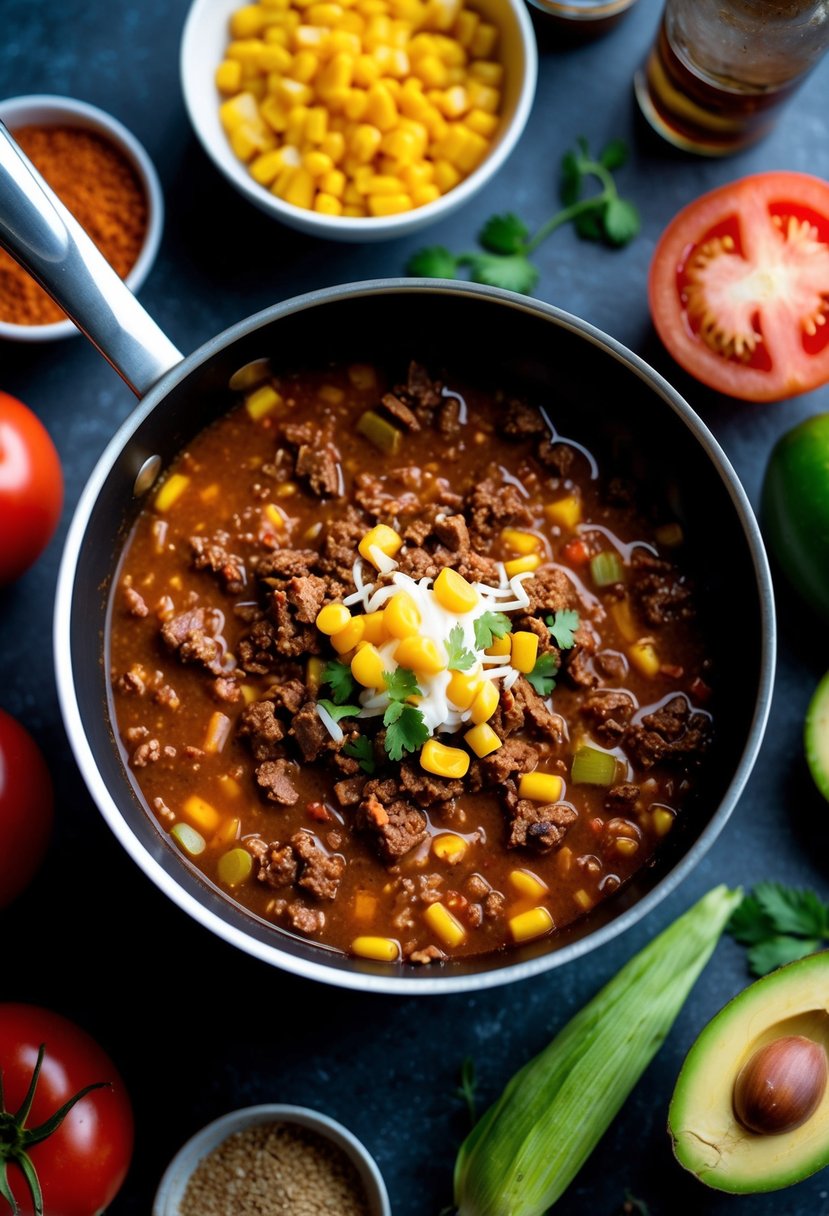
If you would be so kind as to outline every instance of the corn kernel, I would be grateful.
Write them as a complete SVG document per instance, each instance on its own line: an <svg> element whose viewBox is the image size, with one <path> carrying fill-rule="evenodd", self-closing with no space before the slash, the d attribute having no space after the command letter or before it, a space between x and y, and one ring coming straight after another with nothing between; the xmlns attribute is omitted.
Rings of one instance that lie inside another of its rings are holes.
<svg viewBox="0 0 829 1216"><path fill-rule="evenodd" d="M353 83L361 88L368 89L378 80L381 74L380 66L372 56L367 54L359 54L355 60L353 74Z"/></svg>
<svg viewBox="0 0 829 1216"><path fill-rule="evenodd" d="M384 631L391 636L402 639L416 635L421 625L421 615L415 602L407 592L402 591L395 594L387 603L383 611L383 623Z"/></svg>
<svg viewBox="0 0 829 1216"><path fill-rule="evenodd" d="M519 798L546 804L559 802L562 796L563 784L562 778L556 775L535 771L534 772L522 774L519 781L518 794Z"/></svg>
<svg viewBox="0 0 829 1216"><path fill-rule="evenodd" d="M505 656L510 654L511 650L511 639L509 634L506 634L499 638L493 638L491 645L486 649L485 654L492 656Z"/></svg>
<svg viewBox="0 0 829 1216"><path fill-rule="evenodd" d="M314 202L314 210L319 213L335 216L341 215L343 211L343 205L340 199L324 192L318 192L315 197Z"/></svg>
<svg viewBox="0 0 829 1216"><path fill-rule="evenodd" d="M281 170L285 167L283 157L283 149L276 149L258 156L249 166L251 176L262 185L269 186L273 183Z"/></svg>
<svg viewBox="0 0 829 1216"><path fill-rule="evenodd" d="M447 663L444 648L430 638L411 636L401 640L394 654L394 658L399 665L427 675L434 675L446 669Z"/></svg>
<svg viewBox="0 0 829 1216"><path fill-rule="evenodd" d="M424 919L434 934L449 947L456 947L464 942L466 936L466 932L461 924L443 904L437 902L428 906L424 914Z"/></svg>
<svg viewBox="0 0 829 1216"><path fill-rule="evenodd" d="M246 705L252 704L253 702L257 700L257 690L253 685L247 684L243 684L241 687L242 696Z"/></svg>
<svg viewBox="0 0 829 1216"><path fill-rule="evenodd" d="M496 44L499 32L495 26L485 22L480 22L470 43L468 48L471 56L476 59L486 59L490 58Z"/></svg>
<svg viewBox="0 0 829 1216"><path fill-rule="evenodd" d="M315 623L318 630L326 635L331 636L338 633L346 627L352 619L349 608L340 602L333 602L324 606L317 615Z"/></svg>
<svg viewBox="0 0 829 1216"><path fill-rule="evenodd" d="M372 613L363 614L361 618L363 622L363 640L374 645L378 645L389 639L384 622L384 610L381 609Z"/></svg>
<svg viewBox="0 0 829 1216"><path fill-rule="evenodd" d="M398 942L393 939L378 936L364 935L354 939L351 944L351 953L357 956L381 962L395 962L400 956L400 948Z"/></svg>
<svg viewBox="0 0 829 1216"><path fill-rule="evenodd" d="M499 693L492 680L485 680L472 703L471 710L471 720L476 725L487 721L491 718L498 706L500 698Z"/></svg>
<svg viewBox="0 0 829 1216"><path fill-rule="evenodd" d="M372 196L368 196L368 213L374 216L386 216L399 214L412 209L413 203L411 196L405 193Z"/></svg>
<svg viewBox="0 0 829 1216"><path fill-rule="evenodd" d="M520 895L528 899L541 900L548 892L548 886L534 873L523 869L511 871L509 875L510 884Z"/></svg>
<svg viewBox="0 0 829 1216"><path fill-rule="evenodd" d="M464 856L468 847L467 842L461 837L453 833L442 833L433 838L431 845L431 851L434 856L451 864L457 864Z"/></svg>
<svg viewBox="0 0 829 1216"><path fill-rule="evenodd" d="M358 88L352 88L347 91L343 107L343 111L347 119L354 121L358 121L364 117L368 106L368 100L366 92L362 89Z"/></svg>
<svg viewBox="0 0 829 1216"><path fill-rule="evenodd" d="M489 113L481 109L473 108L465 115L464 124L472 131L488 139L492 137L498 128L500 120L498 115Z"/></svg>
<svg viewBox="0 0 829 1216"><path fill-rule="evenodd" d="M478 14L471 10L465 8L458 16L454 29L454 34L460 45L467 49L470 45L480 21Z"/></svg>
<svg viewBox="0 0 829 1216"><path fill-rule="evenodd" d="M511 935L516 943L525 942L549 933L554 927L554 922L551 914L546 907L540 906L514 916L508 920L508 924Z"/></svg>
<svg viewBox="0 0 829 1216"><path fill-rule="evenodd" d="M434 582L433 589L436 599L448 611L457 614L461 614L471 611L479 604L479 593L465 578L449 567L445 567L440 572Z"/></svg>
<svg viewBox="0 0 829 1216"><path fill-rule="evenodd" d="M372 549L377 549L388 557L393 558L402 546L404 540L398 533L386 525L380 524L369 530L359 542L358 551L363 558L376 566L376 562L372 554Z"/></svg>
<svg viewBox="0 0 829 1216"><path fill-rule="evenodd" d="M275 496L281 498L286 498L294 496L296 494L298 487L295 482L287 481L277 486L275 492Z"/></svg>
<svg viewBox="0 0 829 1216"><path fill-rule="evenodd" d="M310 50L301 50L294 56L290 71L291 78L303 84L310 84L320 67L319 57ZM308 102L312 98L307 98Z"/></svg>
<svg viewBox="0 0 829 1216"><path fill-rule="evenodd" d="M443 195L453 188L460 182L461 176L457 169L448 160L439 158L435 162L434 181Z"/></svg>
<svg viewBox="0 0 829 1216"><path fill-rule="evenodd" d="M588 911L593 907L594 902L590 895L583 889L579 889L574 893L573 900L582 911Z"/></svg>
<svg viewBox="0 0 829 1216"><path fill-rule="evenodd" d="M511 665L519 671L526 674L532 671L537 659L539 638L536 634L528 631L517 631L511 635L512 639L511 654Z"/></svg>
<svg viewBox="0 0 829 1216"><path fill-rule="evenodd" d="M267 97L262 103L260 109L261 115L271 129L278 134L286 131L289 119L289 109L283 102L273 97Z"/></svg>
<svg viewBox="0 0 829 1216"><path fill-rule="evenodd" d="M154 504L154 509L162 514L168 511L186 490L190 482L190 477L183 474L173 473L162 485L155 497Z"/></svg>
<svg viewBox="0 0 829 1216"><path fill-rule="evenodd" d="M363 123L358 126L347 143L348 150L359 164L368 164L379 150L382 139L382 133L377 127L369 123Z"/></svg>
<svg viewBox="0 0 829 1216"><path fill-rule="evenodd" d="M424 770L433 774L451 779L459 779L466 775L470 762L469 754L461 749L447 746L433 738L429 738L424 744L420 753L420 765Z"/></svg>
<svg viewBox="0 0 829 1216"><path fill-rule="evenodd" d="M218 779L218 783L221 787L223 793L226 797L237 798L241 796L242 792L242 788L238 782L228 774L222 774ZM239 824L239 820L231 821L226 822L226 830L222 828L222 838L223 842L229 839L235 839ZM234 824L232 835L229 835L231 822Z"/></svg>
<svg viewBox="0 0 829 1216"><path fill-rule="evenodd" d="M338 53L322 68L316 80L316 89L319 96L323 99L335 97L338 91L350 88L353 80L354 62L352 56L344 53Z"/></svg>
<svg viewBox="0 0 829 1216"><path fill-rule="evenodd" d="M347 625L337 633L331 636L332 645L339 655L345 654L356 646L362 640L363 630L363 622L359 615L351 618Z"/></svg>
<svg viewBox="0 0 829 1216"><path fill-rule="evenodd" d="M582 505L580 497L576 495L569 495L563 498L545 505L544 510L545 514L550 521L564 528L571 530L575 529L582 519Z"/></svg>
<svg viewBox="0 0 829 1216"><path fill-rule="evenodd" d="M319 180L318 185L322 192L341 201L344 193L346 181L344 173L337 169L333 169L328 172ZM341 390L336 390L341 393L337 401L341 401L343 397Z"/></svg>
<svg viewBox="0 0 829 1216"><path fill-rule="evenodd" d="M673 825L675 817L672 811L664 807L658 806L653 808L651 817L653 829L656 835L661 837L667 834L671 829Z"/></svg>
<svg viewBox="0 0 829 1216"><path fill-rule="evenodd" d="M505 527L501 532L501 539L506 546L514 552L523 555L529 555L535 553L541 546L541 539L535 534Z"/></svg>
<svg viewBox="0 0 829 1216"><path fill-rule="evenodd" d="M261 39L253 38L231 40L226 52L227 58L238 62L245 68L256 69L259 55L266 45Z"/></svg>
<svg viewBox="0 0 829 1216"><path fill-rule="evenodd" d="M310 657L306 662L305 683L307 688L310 693L315 696L318 692L322 684L323 671L325 664L320 658L314 657Z"/></svg>
<svg viewBox="0 0 829 1216"><path fill-rule="evenodd" d="M351 663L351 672L355 680L364 687L377 689L384 687L384 662L382 657L375 647L369 643L359 648Z"/></svg>
<svg viewBox="0 0 829 1216"><path fill-rule="evenodd" d="M452 704L462 711L470 708L482 685L480 674L471 674L464 672L456 671L452 674L446 689L446 693Z"/></svg>
<svg viewBox="0 0 829 1216"><path fill-rule="evenodd" d="M234 129L230 134L230 143L235 154L240 160L249 161L258 154L268 150L273 146L273 140L265 130L264 125L255 127L242 124Z"/></svg>
<svg viewBox="0 0 829 1216"><path fill-rule="evenodd" d="M488 723L484 722L475 726L464 734L465 740L477 757L482 758L499 749L502 745L502 741Z"/></svg>
<svg viewBox="0 0 829 1216"><path fill-rule="evenodd" d="M505 562L505 568L508 579L518 574L535 571L541 564L541 557L536 553L531 553Z"/></svg>
<svg viewBox="0 0 829 1216"><path fill-rule="evenodd" d="M333 163L328 155L318 150L307 151L303 157L302 163L305 169L316 179L321 177L333 169Z"/></svg>
<svg viewBox="0 0 829 1216"><path fill-rule="evenodd" d="M182 808L182 812L192 825L207 834L211 834L219 828L222 818L217 809L197 795L191 795L185 801Z"/></svg>
<svg viewBox="0 0 829 1216"><path fill-rule="evenodd" d="M482 110L487 113L496 114L500 106L500 94L499 90L472 78L468 82L467 89L470 107L476 109Z"/></svg>
<svg viewBox="0 0 829 1216"><path fill-rule="evenodd" d="M427 184L415 188L411 193L412 202L415 207L419 207L435 201L440 198L440 192L437 186L433 184Z"/></svg>
<svg viewBox="0 0 829 1216"><path fill-rule="evenodd" d="M215 83L220 92L228 94L234 94L240 89L242 80L242 65L236 60L224 60L215 71Z"/></svg>
<svg viewBox="0 0 829 1216"><path fill-rule="evenodd" d="M659 674L661 662L653 643L644 639L634 643L628 647L628 655L631 662L643 675L649 678L654 678Z"/></svg>
<svg viewBox="0 0 829 1216"><path fill-rule="evenodd" d="M259 33L265 22L265 15L258 4L248 4L232 13L230 20L230 31L233 38L240 39L249 38Z"/></svg>
<svg viewBox="0 0 829 1216"><path fill-rule="evenodd" d="M387 87L380 83L375 83L368 91L368 101L366 109L366 117L368 121L382 132L391 129L397 120L398 116L397 106Z"/></svg>

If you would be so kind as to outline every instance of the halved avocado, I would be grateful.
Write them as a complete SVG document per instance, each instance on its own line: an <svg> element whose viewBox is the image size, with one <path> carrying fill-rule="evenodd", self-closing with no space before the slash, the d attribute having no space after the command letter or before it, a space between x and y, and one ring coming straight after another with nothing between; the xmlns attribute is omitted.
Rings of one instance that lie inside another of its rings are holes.
<svg viewBox="0 0 829 1216"><path fill-rule="evenodd" d="M829 672L820 682L810 702L805 719L804 736L805 751L808 765L816 785L825 798L829 799Z"/></svg>
<svg viewBox="0 0 829 1216"><path fill-rule="evenodd" d="M746 988L710 1021L691 1048L679 1076L669 1110L669 1129L678 1161L708 1186L732 1193L752 1193L779 1189L797 1182L829 1164L829 1087L814 1113L802 1126L781 1134L755 1134L737 1121L733 1106L734 1083L741 1069L759 1048L782 1037L801 1035L822 1045L829 1055L829 952L821 952L781 968Z"/></svg>

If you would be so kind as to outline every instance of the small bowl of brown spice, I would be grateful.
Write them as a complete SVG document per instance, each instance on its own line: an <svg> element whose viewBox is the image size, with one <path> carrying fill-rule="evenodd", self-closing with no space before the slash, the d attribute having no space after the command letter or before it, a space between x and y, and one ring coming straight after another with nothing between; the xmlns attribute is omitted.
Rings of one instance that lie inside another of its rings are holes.
<svg viewBox="0 0 829 1216"><path fill-rule="evenodd" d="M121 123L95 106L69 98L49 95L30 95L0 101L0 118L26 155L85 230L130 289L135 292L142 285L156 257L163 225L163 197L155 168L143 147ZM22 341L49 341L70 336L79 331L57 304L12 257L0 249L0 338Z"/></svg>
<svg viewBox="0 0 829 1216"><path fill-rule="evenodd" d="M183 1146L164 1174L154 1201L153 1216L324 1216L391 1216L388 1194L377 1165L362 1144L345 1127L325 1115L303 1107L267 1104L231 1112L203 1128Z"/></svg>

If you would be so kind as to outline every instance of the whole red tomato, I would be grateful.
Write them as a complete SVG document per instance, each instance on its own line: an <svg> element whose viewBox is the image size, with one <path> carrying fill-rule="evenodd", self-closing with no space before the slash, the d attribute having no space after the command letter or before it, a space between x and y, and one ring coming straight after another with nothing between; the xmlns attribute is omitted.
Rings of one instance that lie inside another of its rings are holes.
<svg viewBox="0 0 829 1216"><path fill-rule="evenodd" d="M22 1121L29 1133L47 1123L61 1107L87 1086L106 1081L106 1085L91 1091L73 1106L55 1131L39 1142L24 1147L40 1182L45 1216L96 1216L114 1200L127 1172L133 1148L133 1123L131 1107L125 1088L111 1060L89 1035L64 1017L37 1006L0 1002L0 1059L7 1111L18 1111L29 1089L41 1046L46 1047L30 1112ZM8 1181L23 1216L33 1216L35 1208L32 1192L14 1156L12 1143L18 1134L0 1119L0 1154L8 1163Z"/></svg>
<svg viewBox="0 0 829 1216"><path fill-rule="evenodd" d="M0 585L13 581L36 560L52 536L59 520L63 499L63 479L59 457L49 434L32 411L10 395L0 392Z"/></svg>
<svg viewBox="0 0 829 1216"><path fill-rule="evenodd" d="M44 855L51 831L53 815L53 791L49 771L40 749L26 730L10 715L0 709L0 908L4 907L17 897L31 881Z"/></svg>
<svg viewBox="0 0 829 1216"><path fill-rule="evenodd" d="M747 177L713 190L686 206L669 224L655 248L649 278L649 304L655 327L669 352L683 368L712 389L749 401L776 401L816 388L829 380L829 328L826 303L829 292L829 183L808 174L774 171Z"/></svg>

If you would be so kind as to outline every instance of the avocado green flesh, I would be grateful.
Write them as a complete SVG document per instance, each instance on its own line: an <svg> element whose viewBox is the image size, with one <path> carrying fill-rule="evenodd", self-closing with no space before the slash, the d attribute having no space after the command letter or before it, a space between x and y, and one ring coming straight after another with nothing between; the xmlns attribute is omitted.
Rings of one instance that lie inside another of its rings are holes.
<svg viewBox="0 0 829 1216"><path fill-rule="evenodd" d="M669 1127L678 1161L710 1187L734 1193L750 1193L774 1190L793 1184L829 1164L829 1086L814 1115L800 1127L779 1135L758 1135L743 1128L733 1113L733 1084L742 1067L757 1049L785 1035L803 1035L823 1045L829 1055L829 951L790 964L756 982L732 1000L704 1029L689 1052L677 1082L669 1112Z"/></svg>
<svg viewBox="0 0 829 1216"><path fill-rule="evenodd" d="M818 685L809 705L805 721L804 738L807 762L814 781L823 796L829 800L829 672Z"/></svg>

